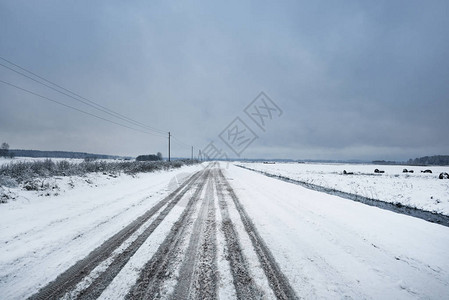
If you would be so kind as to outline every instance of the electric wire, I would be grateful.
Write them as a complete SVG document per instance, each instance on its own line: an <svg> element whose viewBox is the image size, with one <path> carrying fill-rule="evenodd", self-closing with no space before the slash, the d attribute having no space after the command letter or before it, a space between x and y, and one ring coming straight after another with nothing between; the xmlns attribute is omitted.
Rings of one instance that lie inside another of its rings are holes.
<svg viewBox="0 0 449 300"><path fill-rule="evenodd" d="M173 138L174 142L175 142L183 146L191 148L190 147L193 145L189 145L185 143L176 137L172 135L171 137Z"/></svg>
<svg viewBox="0 0 449 300"><path fill-rule="evenodd" d="M77 111L85 114L102 120L111 123L133 130L155 136L166 138L166 136L161 134L156 133L143 130L138 128L134 128L114 121L85 111L75 107L66 104L56 100L50 98L29 90L8 82L1 80L0 79L0 83L2 83L9 86L14 88L25 92L46 100Z"/></svg>
<svg viewBox="0 0 449 300"><path fill-rule="evenodd" d="M125 116L95 102L61 86L49 80L26 69L0 56L0 59L46 82L58 88L55 88L49 85L23 73L1 63L0 65L14 72L38 83L44 86L73 99L98 110L132 124L146 129L160 133L166 133L166 131L152 127L140 122ZM64 91L57 90L59 89Z"/></svg>
<svg viewBox="0 0 449 300"><path fill-rule="evenodd" d="M78 94L51 81L11 61L0 56L0 59L19 69L32 75L36 78L30 76L1 63L0 65L18 74L27 78L48 88L75 100L109 115L127 122L131 124L145 129L145 130L134 128L96 115L71 106L55 100L18 86L1 80L0 81L2 83L44 99L77 111L108 122L130 129L160 137L165 137L166 131L152 127L123 115L112 110ZM192 147L171 134L171 137L176 144L189 148ZM145 131L150 130L156 132L157 134Z"/></svg>

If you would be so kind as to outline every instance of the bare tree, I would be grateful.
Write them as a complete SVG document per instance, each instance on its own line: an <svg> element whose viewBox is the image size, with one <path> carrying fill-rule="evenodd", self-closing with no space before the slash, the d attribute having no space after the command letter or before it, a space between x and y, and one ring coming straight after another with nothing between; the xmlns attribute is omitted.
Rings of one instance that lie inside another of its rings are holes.
<svg viewBox="0 0 449 300"><path fill-rule="evenodd" d="M0 149L0 156L5 157L9 156L8 155L9 149L9 144L5 142L3 142Z"/></svg>

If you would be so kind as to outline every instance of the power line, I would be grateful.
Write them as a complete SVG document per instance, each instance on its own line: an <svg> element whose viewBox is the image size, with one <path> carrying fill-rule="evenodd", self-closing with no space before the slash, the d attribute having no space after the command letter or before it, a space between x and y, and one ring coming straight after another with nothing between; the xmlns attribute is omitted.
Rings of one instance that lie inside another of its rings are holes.
<svg viewBox="0 0 449 300"><path fill-rule="evenodd" d="M16 73L34 81L64 95L84 104L94 108L100 111L127 122L139 127L145 128L147 130L151 130L160 133L166 133L167 131L162 130L149 126L138 121L132 119L114 111L93 101L63 87L49 80L26 69L0 56L0 58L4 61L50 84L58 88L55 88L51 86L27 75L10 67L0 63L0 65ZM70 93L68 94L62 91ZM57 90L59 89L64 91Z"/></svg>
<svg viewBox="0 0 449 300"><path fill-rule="evenodd" d="M165 138L167 136L147 131L140 129L131 127L105 118L77 108L47 97L26 89L5 81L1 80L0 79L0 83L10 86L33 95L46 100L77 111L85 114L102 120L108 122L133 130L152 135Z"/></svg>
<svg viewBox="0 0 449 300"><path fill-rule="evenodd" d="M172 139L179 144L183 146L191 148L190 147L192 146L185 143L176 137L172 135L171 134Z"/></svg>
<svg viewBox="0 0 449 300"><path fill-rule="evenodd" d="M11 67L0 63L1 66L29 79L50 89L84 104L109 115L141 128L135 128L94 114L77 108L39 94L8 82L0 80L1 83L5 84L36 96L40 98L66 107L99 119L133 130L152 135L166 138L167 131L152 127L123 115L97 103L55 83L43 77L0 56L0 59L17 68L33 76L30 76ZM169 134L169 141L171 136L174 142L185 147L194 147ZM149 133L147 130L154 131Z"/></svg>
<svg viewBox="0 0 449 300"><path fill-rule="evenodd" d="M161 133L165 133L166 131L154 128L137 121L118 113L103 106L78 94L56 84L40 76L17 65L1 57L0 59L4 60L13 65L53 85L74 95L79 98L76 98L71 95L61 91L40 81L14 69L4 65L0 63L0 65L14 72L32 80L53 90L71 98L84 104L92 107L98 110L108 114L112 116L146 129L155 131ZM84 101L80 99L86 100Z"/></svg>
<svg viewBox="0 0 449 300"><path fill-rule="evenodd" d="M183 142L179 139L172 135L171 136L171 137L173 141L174 142L186 148L191 149L191 158L193 161L193 151L194 147L193 145L189 145Z"/></svg>

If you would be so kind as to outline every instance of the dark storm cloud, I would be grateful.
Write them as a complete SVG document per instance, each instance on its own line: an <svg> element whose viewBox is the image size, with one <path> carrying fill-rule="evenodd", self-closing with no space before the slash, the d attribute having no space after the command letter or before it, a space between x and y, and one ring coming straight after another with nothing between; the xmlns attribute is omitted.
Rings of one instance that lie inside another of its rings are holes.
<svg viewBox="0 0 449 300"><path fill-rule="evenodd" d="M172 132L186 143L202 148L211 140L218 140L217 136L235 117L243 114L244 107L262 90L275 100L284 111L282 118L273 121L267 131L244 152L244 157L399 159L432 154L445 154L449 146L447 135L449 103L449 73L448 4L444 1L417 2L411 1L342 2L314 1L292 1L279 4L262 1L225 3L191 2L118 2L3 1L0 5L0 55L49 78L107 107L155 127ZM0 85L0 136L14 147L74 150L135 155L140 153L166 151L166 139L142 134L111 125ZM50 92L0 66L0 78L40 92L93 113L99 113L61 95ZM174 143L175 155L190 155L190 149Z"/></svg>

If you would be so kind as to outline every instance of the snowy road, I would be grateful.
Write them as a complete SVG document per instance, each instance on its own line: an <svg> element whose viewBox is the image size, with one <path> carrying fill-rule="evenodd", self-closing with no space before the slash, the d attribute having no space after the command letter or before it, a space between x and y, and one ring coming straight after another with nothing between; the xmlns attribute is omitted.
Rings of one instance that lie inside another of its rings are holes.
<svg viewBox="0 0 449 300"><path fill-rule="evenodd" d="M148 198L136 198L132 207L134 218L126 218L117 212L117 222L127 225L111 228L112 234L106 235L102 226L111 217L101 214L106 210L115 211L105 203L91 206L89 213L98 214L97 220L88 224L78 238L63 235L42 239L38 237L60 230L57 226L70 225L70 218L61 216L52 223L29 231L32 238L27 240L27 233L0 236L0 251L15 249L21 253L0 259L0 299L57 299L298 299L334 298L377 299L444 298L449 292L449 260L446 254L449 244L449 228L303 188L233 166L223 169L214 163L197 172L191 168L189 174L173 192L157 199ZM33 248L32 254L42 249L45 253L38 253L34 259L28 250L17 246ZM105 237L101 243L93 237L101 234ZM125 197L118 197L115 202L130 201ZM81 248L85 250L71 253L71 248ZM27 281L27 265L31 281ZM40 267L43 271L41 275L36 272ZM52 248L46 244L60 244ZM72 263L64 262L71 257Z"/></svg>
<svg viewBox="0 0 449 300"><path fill-rule="evenodd" d="M155 205L143 215L109 239L83 259L79 261L31 297L33 299L66 298L90 299L123 297L129 299L149 299L162 298L185 299L211 299L226 298L253 299L267 298L292 299L298 298L286 277L282 273L264 242L258 234L252 222L245 212L238 199L220 169L212 164L203 170L194 174L175 191ZM243 234L247 235L253 247L251 258L245 255L249 248L244 250L239 237ZM218 267L217 256L230 262L225 273ZM142 257L145 252L148 261L134 262L134 268L128 269L127 264L132 264L136 257ZM235 224L236 220L242 223L245 232L240 232ZM125 277L130 284L125 285L115 278ZM233 290L219 281L233 282ZM249 258L255 259L260 262L248 262ZM216 214L220 214L220 220L216 219ZM217 244L217 234L220 240Z"/></svg>

